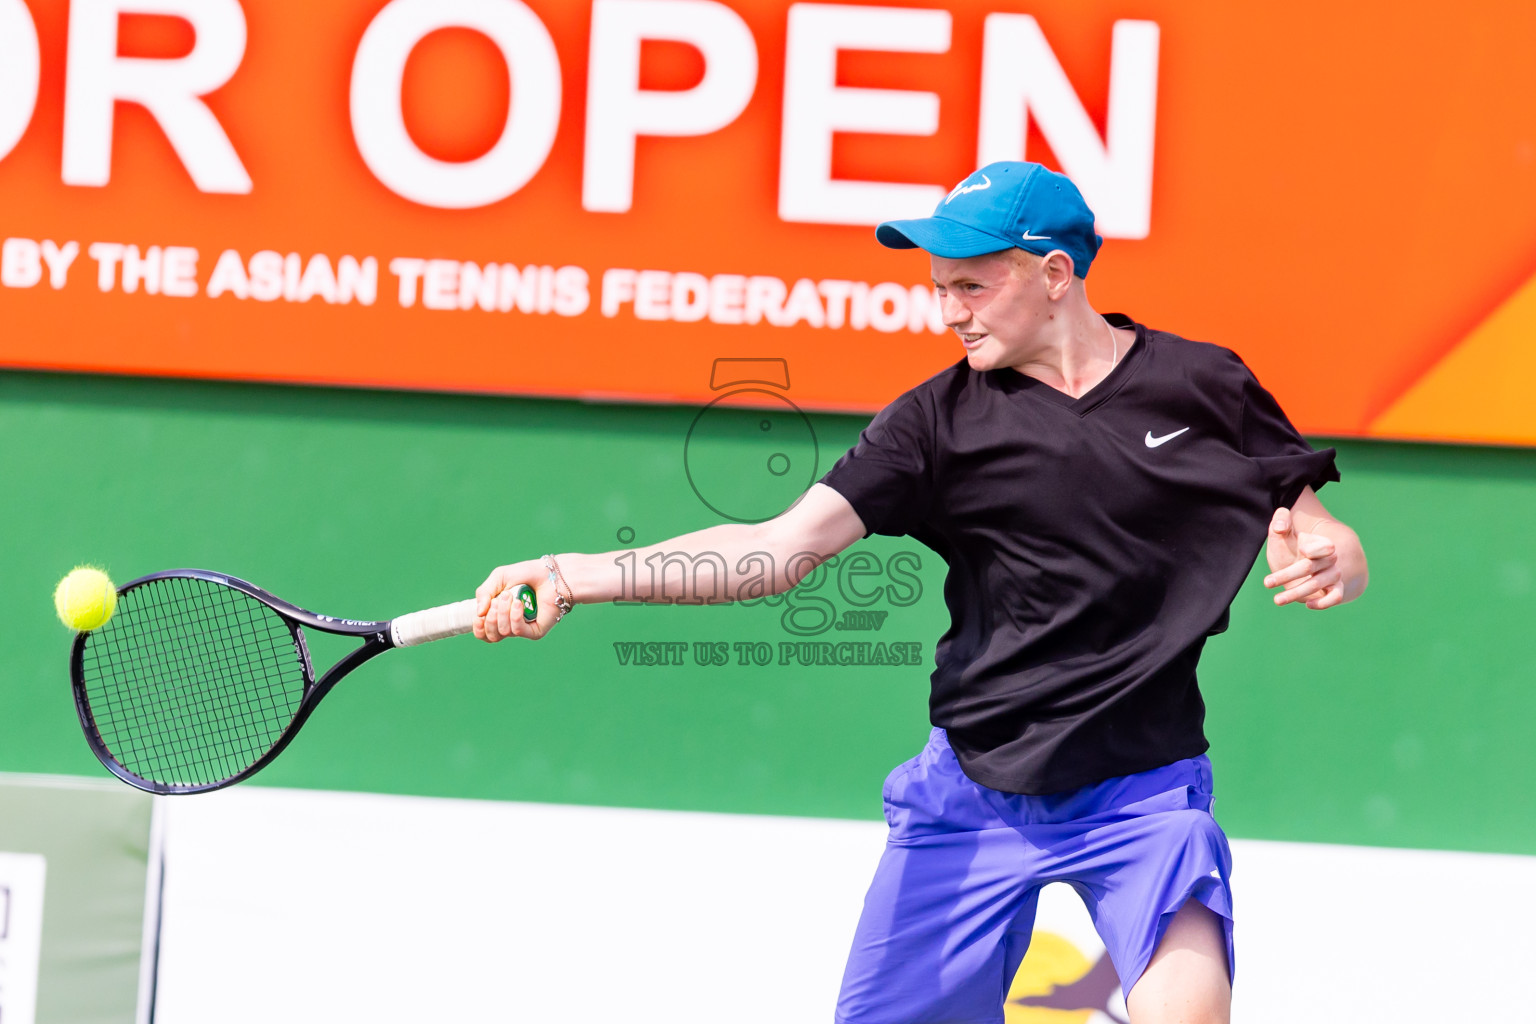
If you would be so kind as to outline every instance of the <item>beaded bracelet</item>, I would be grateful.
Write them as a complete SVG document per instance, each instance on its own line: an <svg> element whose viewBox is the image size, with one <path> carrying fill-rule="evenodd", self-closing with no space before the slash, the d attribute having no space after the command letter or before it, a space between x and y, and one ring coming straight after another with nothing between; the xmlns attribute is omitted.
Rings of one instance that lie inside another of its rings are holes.
<svg viewBox="0 0 1536 1024"><path fill-rule="evenodd" d="M567 610L575 605L574 592L563 575L563 571L559 567L558 562L554 555L550 553L549 557L551 565L556 573L559 587L564 587L565 593L565 599L568 607Z"/></svg>
<svg viewBox="0 0 1536 1024"><path fill-rule="evenodd" d="M557 622L574 607L574 595L560 570L553 554L546 554L541 557L541 562L548 572L548 580L555 585L556 595L555 603L558 613ZM562 586L566 590L565 595L560 592Z"/></svg>

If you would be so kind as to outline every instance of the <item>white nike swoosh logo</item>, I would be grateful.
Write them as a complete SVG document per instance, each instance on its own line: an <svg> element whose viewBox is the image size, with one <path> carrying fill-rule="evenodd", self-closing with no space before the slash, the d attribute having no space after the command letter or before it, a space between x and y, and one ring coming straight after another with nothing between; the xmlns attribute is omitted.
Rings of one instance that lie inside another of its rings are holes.
<svg viewBox="0 0 1536 1024"><path fill-rule="evenodd" d="M1021 241L1044 240L1051 240L1051 236L1044 236L1036 235L1026 232L1021 235Z"/></svg>
<svg viewBox="0 0 1536 1024"><path fill-rule="evenodd" d="M1154 437L1149 429L1145 438L1145 445L1149 448L1154 448L1159 446L1189 430L1189 426L1160 437Z"/></svg>
<svg viewBox="0 0 1536 1024"><path fill-rule="evenodd" d="M955 187L948 195L945 201L945 205L947 205L960 195L979 190L984 190L990 188L991 184L990 179L985 175L983 175L983 182L968 185L962 184Z"/></svg>

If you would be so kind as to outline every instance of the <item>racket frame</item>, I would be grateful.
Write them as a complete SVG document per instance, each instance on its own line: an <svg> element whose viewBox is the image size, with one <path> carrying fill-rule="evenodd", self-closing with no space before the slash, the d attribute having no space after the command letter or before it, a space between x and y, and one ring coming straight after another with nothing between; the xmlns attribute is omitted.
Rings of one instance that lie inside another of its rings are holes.
<svg viewBox="0 0 1536 1024"><path fill-rule="evenodd" d="M107 748L91 714L84 684L84 652L91 633L79 632L74 639L70 665L72 686L79 722L93 753L108 771L130 786L159 795L177 795L213 791L244 781L269 764L286 748L322 699L344 676L379 654L396 646L391 636L391 622L343 619L317 614L283 600L242 579L223 573L197 569L177 569L158 572L134 579L118 589L119 597L129 590L158 580L191 578L226 586L245 594L279 613L292 633L304 672L305 686L300 705L290 723L268 751L248 767L232 777L211 784L175 785L144 779L118 763ZM364 638L364 642L338 661L317 680L301 626L336 635Z"/></svg>

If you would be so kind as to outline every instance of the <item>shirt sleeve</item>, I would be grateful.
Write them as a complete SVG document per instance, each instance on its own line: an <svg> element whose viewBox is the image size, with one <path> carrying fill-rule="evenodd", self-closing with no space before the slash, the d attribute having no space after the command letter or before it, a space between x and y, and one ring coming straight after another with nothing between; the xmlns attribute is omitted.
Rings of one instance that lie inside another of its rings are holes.
<svg viewBox="0 0 1536 1024"><path fill-rule="evenodd" d="M1335 461L1336 452L1333 447L1315 451L1293 426L1275 399L1243 365L1243 408L1241 420L1241 450L1258 468L1265 484L1270 488L1272 507L1290 507L1307 487L1317 490L1329 481L1338 481L1340 477Z"/></svg>
<svg viewBox="0 0 1536 1024"><path fill-rule="evenodd" d="M866 529L865 537L875 534L905 536L929 514L933 492L933 424L914 392L908 392L883 409L860 434L858 441L819 481L840 493L850 502Z"/></svg>

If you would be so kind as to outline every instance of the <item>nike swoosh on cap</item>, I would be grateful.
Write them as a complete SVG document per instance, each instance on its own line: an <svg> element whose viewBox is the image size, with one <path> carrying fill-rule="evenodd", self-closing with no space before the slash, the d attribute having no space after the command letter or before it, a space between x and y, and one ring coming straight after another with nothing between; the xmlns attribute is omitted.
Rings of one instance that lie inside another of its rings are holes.
<svg viewBox="0 0 1536 1024"><path fill-rule="evenodd" d="M1046 240L1051 240L1051 236L1041 236L1026 232L1021 235L1021 241Z"/></svg>
<svg viewBox="0 0 1536 1024"><path fill-rule="evenodd" d="M1154 437L1149 429L1144 439L1146 447L1151 448L1157 447L1177 437L1190 429L1189 427L1185 427L1171 433L1158 437Z"/></svg>

